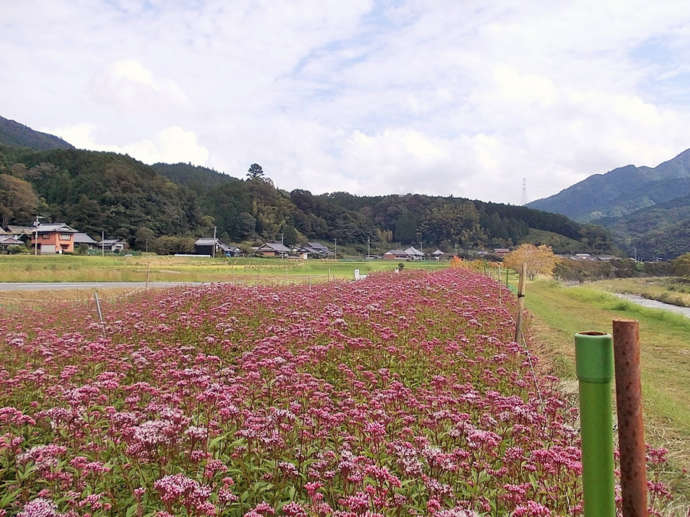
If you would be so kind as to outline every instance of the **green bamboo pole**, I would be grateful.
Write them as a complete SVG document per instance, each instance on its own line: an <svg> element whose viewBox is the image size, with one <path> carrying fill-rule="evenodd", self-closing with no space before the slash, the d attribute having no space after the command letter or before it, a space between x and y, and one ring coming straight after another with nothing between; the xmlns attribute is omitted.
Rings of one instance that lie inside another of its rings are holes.
<svg viewBox="0 0 690 517"><path fill-rule="evenodd" d="M613 452L611 389L613 374L613 352L611 335L600 332L583 332L575 334L576 360L576 369L579 382L582 457L584 501L584 517L615 517L614 467Z"/></svg>

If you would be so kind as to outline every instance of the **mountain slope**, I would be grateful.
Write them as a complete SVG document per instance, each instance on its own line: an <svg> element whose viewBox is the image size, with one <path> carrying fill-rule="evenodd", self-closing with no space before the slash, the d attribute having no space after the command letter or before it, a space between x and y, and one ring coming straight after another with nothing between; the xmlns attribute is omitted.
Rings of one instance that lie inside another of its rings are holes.
<svg viewBox="0 0 690 517"><path fill-rule="evenodd" d="M606 217L616 217L625 215L644 208L690 194L690 148L677 156L653 168L629 165L612 170L605 174L595 174L555 195L528 203L527 207L563 214L581 222L587 222Z"/></svg>
<svg viewBox="0 0 690 517"><path fill-rule="evenodd" d="M510 246L524 240L532 229L559 234L572 248L572 239L578 242L579 251L611 252L611 237L601 228L578 224L564 216L521 207L450 197L416 195L356 196L343 192L315 195L306 190L283 191L275 187L269 177L241 180L209 169L188 164L156 164L155 168L123 155L72 149L35 151L25 148L0 146L0 178L27 191L27 206L4 206L0 194L0 211L12 223L29 223L30 215L38 213L48 220L59 220L93 235L104 231L109 236L127 239L131 245L162 235L195 236L210 235L216 225L218 237L229 242L241 242L280 239L282 234L288 244L301 240L337 241L364 252L369 241L373 250L420 243L445 249Z"/></svg>
<svg viewBox="0 0 690 517"><path fill-rule="evenodd" d="M49 220L65 222L83 231L96 235L103 231L108 235L127 239L133 244L138 227L147 227L156 234L178 234L200 230L203 220L193 193L185 187L177 184L158 174L148 166L127 156L111 153L78 150L74 149L38 151L0 146L0 174L7 174L29 183L41 200L40 205L36 208L39 214ZM31 221L14 219L15 225Z"/></svg>
<svg viewBox="0 0 690 517"><path fill-rule="evenodd" d="M56 136L34 130L13 120L7 119L0 116L0 144L10 146L30 148L36 150L63 149L70 149L74 148L71 144Z"/></svg>
<svg viewBox="0 0 690 517"><path fill-rule="evenodd" d="M690 251L690 195L688 195L638 210L621 217L610 217L596 220L595 223L609 228L619 242L621 247L643 259L650 260L658 258L671 259Z"/></svg>

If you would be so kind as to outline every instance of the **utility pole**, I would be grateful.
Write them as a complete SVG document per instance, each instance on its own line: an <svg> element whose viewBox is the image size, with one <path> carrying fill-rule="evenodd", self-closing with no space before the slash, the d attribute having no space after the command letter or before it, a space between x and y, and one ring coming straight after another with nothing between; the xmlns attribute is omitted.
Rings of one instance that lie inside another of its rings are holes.
<svg viewBox="0 0 690 517"><path fill-rule="evenodd" d="M367 260L370 256L370 237L368 237L367 242Z"/></svg>
<svg viewBox="0 0 690 517"><path fill-rule="evenodd" d="M334 253L334 257L337 261L337 238L335 238L334 241L335 250Z"/></svg>
<svg viewBox="0 0 690 517"><path fill-rule="evenodd" d="M284 245L284 233L281 233L281 245Z"/></svg>
<svg viewBox="0 0 690 517"><path fill-rule="evenodd" d="M38 253L38 227L40 224L39 218L40 218L37 214L36 217L34 224L34 231L35 235L34 244L34 253L37 257Z"/></svg>
<svg viewBox="0 0 690 517"><path fill-rule="evenodd" d="M104 231L102 231L102 233L101 238L102 236L101 243L102 255L104 258Z"/></svg>
<svg viewBox="0 0 690 517"><path fill-rule="evenodd" d="M217 228L218 227L214 226L213 243L212 253L212 257L215 258L217 242L216 244L216 234Z"/></svg>

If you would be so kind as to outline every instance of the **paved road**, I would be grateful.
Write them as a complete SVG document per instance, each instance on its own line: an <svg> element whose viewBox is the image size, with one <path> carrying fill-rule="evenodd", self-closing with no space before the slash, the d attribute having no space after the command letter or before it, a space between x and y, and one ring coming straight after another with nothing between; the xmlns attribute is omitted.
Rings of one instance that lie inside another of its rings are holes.
<svg viewBox="0 0 690 517"><path fill-rule="evenodd" d="M146 282L70 282L49 283L37 282L35 283L0 283L0 291L28 291L49 290L72 289L99 289L118 288L122 289L131 288L143 288L147 286ZM149 287L156 288L202 285L200 282L149 282Z"/></svg>

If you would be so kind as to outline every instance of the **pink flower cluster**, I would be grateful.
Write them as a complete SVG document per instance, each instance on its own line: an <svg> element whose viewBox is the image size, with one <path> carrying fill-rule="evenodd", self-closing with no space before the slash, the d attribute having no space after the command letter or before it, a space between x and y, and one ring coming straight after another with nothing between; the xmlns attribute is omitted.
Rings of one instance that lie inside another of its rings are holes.
<svg viewBox="0 0 690 517"><path fill-rule="evenodd" d="M321 516L433 515L439 517L482 515L575 515L581 512L580 461L576 411L561 397L555 378L532 373L525 350L511 339L515 305L508 291L483 276L462 269L437 272L371 275L363 282L290 287L244 287L222 284L142 294L128 304L104 304L105 334L91 306L79 305L21 319L0 314L0 476L9 495L0 514L32 516L178 515ZM670 496L655 476L650 481L657 505ZM664 452L649 450L651 469L663 469Z"/></svg>

